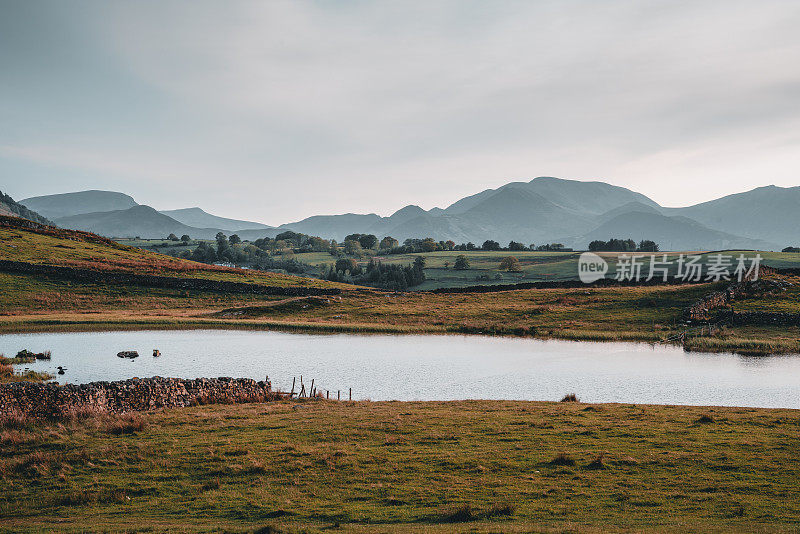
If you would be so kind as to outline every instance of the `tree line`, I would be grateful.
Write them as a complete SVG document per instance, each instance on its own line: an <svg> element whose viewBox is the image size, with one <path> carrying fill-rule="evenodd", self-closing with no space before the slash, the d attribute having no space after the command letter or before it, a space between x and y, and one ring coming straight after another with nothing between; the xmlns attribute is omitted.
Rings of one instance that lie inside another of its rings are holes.
<svg viewBox="0 0 800 534"><path fill-rule="evenodd" d="M643 240L638 243L631 239L617 239L613 238L607 241L598 240L592 241L589 245L589 251L620 252L659 252L659 245L651 240Z"/></svg>

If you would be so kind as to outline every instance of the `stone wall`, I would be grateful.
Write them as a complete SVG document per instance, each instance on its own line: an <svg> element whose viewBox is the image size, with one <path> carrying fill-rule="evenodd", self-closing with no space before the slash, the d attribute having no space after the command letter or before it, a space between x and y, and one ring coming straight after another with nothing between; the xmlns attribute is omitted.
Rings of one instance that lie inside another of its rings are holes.
<svg viewBox="0 0 800 534"><path fill-rule="evenodd" d="M288 296L316 296L339 295L342 291L338 288L317 288L292 286L288 287L269 286L227 281L219 281L195 278L186 278L94 270L90 269L78 269L70 267L34 264L7 260L0 260L0 271L52 277L74 281L98 283L112 283L185 290L219 291L229 293L237 293Z"/></svg>
<svg viewBox="0 0 800 534"><path fill-rule="evenodd" d="M0 384L0 415L18 414L36 417L56 417L87 412L116 413L191 406L201 404L228 404L262 402L276 399L281 395L273 392L269 382L238 378L184 379L155 377L111 382L95 382L77 385L61 385L53 383L35 383L25 382Z"/></svg>

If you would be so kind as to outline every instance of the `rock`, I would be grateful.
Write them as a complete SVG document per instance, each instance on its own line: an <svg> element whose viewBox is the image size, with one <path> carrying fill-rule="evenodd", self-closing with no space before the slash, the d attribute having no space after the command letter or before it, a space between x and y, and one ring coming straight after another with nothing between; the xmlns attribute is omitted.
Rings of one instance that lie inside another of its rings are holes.
<svg viewBox="0 0 800 534"><path fill-rule="evenodd" d="M122 351L117 354L118 357L123 358L127 358L131 359L139 357L139 355L137 351Z"/></svg>

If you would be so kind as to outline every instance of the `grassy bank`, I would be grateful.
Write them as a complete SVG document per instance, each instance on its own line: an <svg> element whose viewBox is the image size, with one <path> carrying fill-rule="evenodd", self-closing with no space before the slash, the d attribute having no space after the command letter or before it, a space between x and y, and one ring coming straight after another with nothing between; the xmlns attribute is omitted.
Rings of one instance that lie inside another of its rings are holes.
<svg viewBox="0 0 800 534"><path fill-rule="evenodd" d="M452 531L501 532L621 530L692 531L795 531L800 524L800 467L794 459L800 440L798 411L782 410L485 401L404 403L320 402L209 406L150 413L113 420L98 416L65 423L35 424L13 421L0 430L0 513L5 528L16 530L87 530L119 529L251 531L272 526L263 532L448 532Z"/></svg>

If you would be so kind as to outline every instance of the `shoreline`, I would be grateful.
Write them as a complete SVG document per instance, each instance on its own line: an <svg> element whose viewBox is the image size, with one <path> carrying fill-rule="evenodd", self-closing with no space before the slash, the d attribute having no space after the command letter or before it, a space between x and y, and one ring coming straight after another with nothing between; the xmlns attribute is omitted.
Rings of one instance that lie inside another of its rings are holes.
<svg viewBox="0 0 800 534"><path fill-rule="evenodd" d="M665 342L661 335L638 331L605 331L574 329L553 330L545 334L525 332L518 329L501 330L495 327L483 328L478 327L401 325L381 325L362 323L328 323L316 322L212 319L174 316L159 318L136 316L112 319L93 313L65 316L40 314L24 316L0 316L0 335L10 334L120 331L161 330L192 330L205 329L228 330L255 330L312 333L335 333L401 335L473 335L550 340L598 342L626 342L658 344L683 348L685 352L727 353L745 356L771 356L800 355L800 340L793 342L777 341L765 338L746 338L724 339L712 337L690 337L682 344L678 342ZM85 315L101 316L90 319Z"/></svg>

